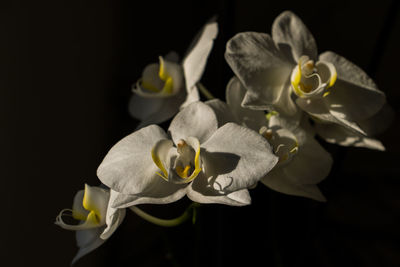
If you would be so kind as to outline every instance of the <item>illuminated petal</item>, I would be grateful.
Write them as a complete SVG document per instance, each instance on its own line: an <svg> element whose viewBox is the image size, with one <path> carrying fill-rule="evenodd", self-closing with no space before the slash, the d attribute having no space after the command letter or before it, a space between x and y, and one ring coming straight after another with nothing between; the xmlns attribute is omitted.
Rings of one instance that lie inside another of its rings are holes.
<svg viewBox="0 0 400 267"><path fill-rule="evenodd" d="M100 246L106 241L100 238L101 231L102 232L104 228L104 227L101 228L98 228L86 230L77 231L76 234L77 246L79 247L79 251L78 252L73 259L71 265L75 264L78 260L87 254L91 252Z"/></svg>
<svg viewBox="0 0 400 267"><path fill-rule="evenodd" d="M272 37L275 42L280 46L284 45L288 45L292 50L293 58L296 63L301 56L306 55L315 61L317 58L317 46L314 38L302 21L293 13L289 11L283 11L275 20L272 27Z"/></svg>
<svg viewBox="0 0 400 267"><path fill-rule="evenodd" d="M246 108L242 107L241 104L243 100L246 93L246 90L240 82L238 78L234 77L229 81L226 90L226 99L227 103L231 109L232 112L239 122L243 125L257 131L261 126L265 125L267 121L266 122L265 113L262 111L257 110L253 110Z"/></svg>
<svg viewBox="0 0 400 267"><path fill-rule="evenodd" d="M336 144L344 146L348 146L361 147L378 150L384 151L385 148L380 141L372 138L369 138L360 134L354 133L339 125L331 124L316 124L315 127L318 135L322 137L327 142Z"/></svg>
<svg viewBox="0 0 400 267"><path fill-rule="evenodd" d="M265 138L254 131L233 123L227 123L216 131L214 135L201 146L205 149L202 153L204 172L207 178L208 185L223 191L225 194L250 187L264 176L274 167L278 160L276 156L271 151L271 147ZM196 179L193 183L197 183Z"/></svg>
<svg viewBox="0 0 400 267"><path fill-rule="evenodd" d="M202 143L208 139L217 129L218 125L217 119L215 114L211 108L205 104L201 102L196 102L191 104L179 112L172 121L168 129L175 144L180 140L190 136L195 137Z"/></svg>
<svg viewBox="0 0 400 267"><path fill-rule="evenodd" d="M156 173L160 170L153 161L151 151L155 143L162 139L167 139L167 135L161 127L154 125L150 125L135 132L122 139L115 145L110 150L97 170L97 175L102 182L110 188L118 192L126 194L138 194L148 190L156 183L163 179Z"/></svg>
<svg viewBox="0 0 400 267"><path fill-rule="evenodd" d="M339 111L345 114L349 120L358 121L356 120L365 119L372 116L380 110L386 101L385 94L381 91L380 91L372 80L364 71L354 64L346 59L332 52L328 51L320 55L320 59L332 63L335 67L337 71L337 82L333 87L330 95L326 98L330 105L338 105Z"/></svg>
<svg viewBox="0 0 400 267"><path fill-rule="evenodd" d="M187 54L183 60L183 69L185 77L186 85L187 90L191 90L200 79L204 71L209 54L213 46L214 40L218 33L218 25L215 21L211 21L204 26L200 33L193 42Z"/></svg>
<svg viewBox="0 0 400 267"><path fill-rule="evenodd" d="M115 208L125 208L136 205L141 204L166 204L171 203L177 201L186 195L187 188L187 184L176 184L169 182L164 181L163 179L159 178L160 180L154 184L154 187L150 190L141 194L135 195L131 195L123 194L119 193L115 198L111 204Z"/></svg>
<svg viewBox="0 0 400 267"><path fill-rule="evenodd" d="M189 89L187 91L186 98L182 104L180 105L180 109L182 109L186 107L190 104L195 102L200 101L200 97L197 85L196 85Z"/></svg>
<svg viewBox="0 0 400 267"><path fill-rule="evenodd" d="M276 46L272 39L268 34L251 32L244 32L236 35L228 41L226 48L225 57L226 60L236 75L249 93L259 98L258 103L253 101L251 109L258 104L262 104L261 108L273 109L273 105L278 103L289 77L293 67L291 63L287 62L282 53ZM244 101L243 104L249 107L250 103Z"/></svg>

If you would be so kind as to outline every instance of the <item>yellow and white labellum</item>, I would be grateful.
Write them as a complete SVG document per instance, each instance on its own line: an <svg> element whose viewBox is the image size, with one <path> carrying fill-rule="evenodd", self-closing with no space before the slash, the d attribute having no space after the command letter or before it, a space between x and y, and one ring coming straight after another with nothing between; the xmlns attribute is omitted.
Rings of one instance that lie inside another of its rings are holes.
<svg viewBox="0 0 400 267"><path fill-rule="evenodd" d="M274 154L279 157L279 160L277 166L281 165L288 162L293 156L297 154L298 150L298 143L297 139L289 130L281 128L277 129L272 129L264 126L260 128L259 133L268 140L273 149Z"/></svg>
<svg viewBox="0 0 400 267"><path fill-rule="evenodd" d="M159 64L151 64L146 67L143 72L142 77L137 84L133 91L137 93L142 96L149 97L163 97L175 95L179 91L183 85L183 73L182 68L179 64L165 60L161 57L159 57Z"/></svg>
<svg viewBox="0 0 400 267"><path fill-rule="evenodd" d="M56 224L65 229L70 230L82 230L86 229L95 228L105 225L106 215L108 202L109 198L109 191L99 187L91 186L85 184L85 190L80 190L75 196L72 210L70 209L65 209L60 212L56 219ZM80 221L80 224L68 224L63 221L63 216L70 216L75 219Z"/></svg>
<svg viewBox="0 0 400 267"><path fill-rule="evenodd" d="M334 65L328 62L323 61L319 61L315 63L306 56L302 56L299 60L298 64L293 70L291 76L291 83L293 90L297 96L304 98L311 97L320 96L325 97L330 94L328 89L332 87L336 81L337 77L337 73Z"/></svg>
<svg viewBox="0 0 400 267"><path fill-rule="evenodd" d="M201 171L200 144L196 137L189 137L184 140L179 140L175 149L171 140L161 140L156 143L151 152L153 161L160 170L156 173L165 180L174 183L188 183L197 177L197 176Z"/></svg>

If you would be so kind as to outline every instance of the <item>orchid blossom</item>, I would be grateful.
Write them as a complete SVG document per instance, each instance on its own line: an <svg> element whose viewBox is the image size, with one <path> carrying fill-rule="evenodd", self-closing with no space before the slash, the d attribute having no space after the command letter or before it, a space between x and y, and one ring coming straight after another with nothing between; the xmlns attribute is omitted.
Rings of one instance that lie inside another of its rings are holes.
<svg viewBox="0 0 400 267"><path fill-rule="evenodd" d="M318 55L316 43L312 35L300 19L290 11L285 11L276 18L272 27L272 36L264 33L248 32L239 33L227 42L225 57L229 65L247 90L242 103L244 107L259 110L277 111L283 116L295 118L299 118L299 108L307 113L315 122L324 126L317 127L317 133L327 141L344 145L356 144L352 142L343 142L344 135L348 135L351 140L357 139L357 145L369 148L383 150L383 145L377 140L373 140L367 136L367 132L363 129L362 122L369 119L380 111L385 103L385 94L377 88L375 84L364 71L346 59L330 51ZM329 138L324 134L326 125L331 130Z"/></svg>
<svg viewBox="0 0 400 267"><path fill-rule="evenodd" d="M56 219L55 223L64 229L76 231L76 235L77 245L80 249L72 261L73 264L82 257L102 245L112 234L123 221L125 214L125 209L117 209L113 208L109 205L110 201L109 200L114 198L116 192L110 191L101 187L85 185L85 189L78 191L74 198L72 209L65 209L60 212ZM72 225L67 223L62 218L66 216L72 216L72 218L79 221L81 223Z"/></svg>
<svg viewBox="0 0 400 267"><path fill-rule="evenodd" d="M200 81L206 65L208 56L213 46L213 42L217 35L218 31L218 26L216 22L212 21L205 25L184 58L180 64L178 61L179 56L175 53L168 54L165 58L159 56L159 63L148 64L143 71L142 76L132 87L133 94L130 100L129 107L130 114L141 121L137 129L141 128L150 124L163 122L171 118L178 112L180 108L200 99L196 83Z"/></svg>
<svg viewBox="0 0 400 267"><path fill-rule="evenodd" d="M260 181L273 190L286 194L306 197L325 202L325 198L316 185L329 175L332 164L332 159L329 153L324 150L314 138L312 130L306 120L302 120L299 126L294 125L281 118L277 112L272 112L266 115L264 111L254 110L242 107L241 103L247 91L238 79L234 76L227 85L226 94L227 103L217 100L213 100L206 102L216 113L220 124L222 125L230 121L235 122L256 131L268 141L272 147L275 155L279 158L278 162L270 172L264 177Z"/></svg>
<svg viewBox="0 0 400 267"><path fill-rule="evenodd" d="M167 133L157 125L150 125L135 132L119 141L108 153L99 167L97 173L100 180L112 189L120 193L112 204L114 208L121 208L144 203L166 204L176 201L186 195L194 202L203 203L217 203L238 206L250 204L250 196L247 189L267 174L277 162L278 158L271 152L271 147L267 140L254 131L233 123L228 123L219 128L216 115L210 107L200 101L191 104L179 112L172 121Z"/></svg>

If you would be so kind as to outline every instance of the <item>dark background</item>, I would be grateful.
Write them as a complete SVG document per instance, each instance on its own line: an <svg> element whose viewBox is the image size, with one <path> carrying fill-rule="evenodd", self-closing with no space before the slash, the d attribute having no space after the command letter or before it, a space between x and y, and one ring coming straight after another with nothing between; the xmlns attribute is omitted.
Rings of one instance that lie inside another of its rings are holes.
<svg viewBox="0 0 400 267"><path fill-rule="evenodd" d="M97 185L96 169L110 147L117 141L133 131L137 122L128 116L127 107L131 84L139 78L143 67L173 49L182 55L195 34L212 15L219 14L220 31L202 82L217 96L223 98L226 84L232 74L223 57L226 41L239 31L270 32L273 19L284 10L290 9L299 15L315 36L320 52L332 50L359 65L374 79L397 113L399 106L400 19L398 0L364 1L200 1L181 3L169 1L68 1L0 1L0 65L1 167L0 266L68 266L77 250L73 233L61 229L53 224L60 209L71 207L74 194L86 184ZM175 228L167 229L152 225L129 212L123 224L103 246L80 260L75 266L369 266L400 266L400 211L399 121L397 117L390 130L378 137L388 149L385 153L363 149L340 149L336 146L324 144L336 159L332 174L319 186L329 201L323 204L310 200L276 193L261 185L251 191L253 202L251 206L239 208L211 205L201 207L196 225L188 223ZM142 207L166 218L171 218L181 213L189 202L185 199L172 205Z"/></svg>

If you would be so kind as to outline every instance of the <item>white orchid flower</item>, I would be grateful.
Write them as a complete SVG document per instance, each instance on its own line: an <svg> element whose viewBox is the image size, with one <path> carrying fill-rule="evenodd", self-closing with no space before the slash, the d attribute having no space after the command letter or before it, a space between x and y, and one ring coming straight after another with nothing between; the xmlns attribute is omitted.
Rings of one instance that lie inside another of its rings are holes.
<svg viewBox="0 0 400 267"><path fill-rule="evenodd" d="M294 116L299 113L297 107L301 108L317 123L330 123L345 129L357 134L366 135L365 130L361 128L360 123L377 113L385 103L385 95L377 87L364 71L346 59L332 52L324 52L318 56L316 43L312 35L300 19L290 11L285 11L276 18L272 27L272 36L264 33L249 32L239 33L228 41L225 56L228 63L247 90L242 105L253 109L268 110L277 110L281 115Z"/></svg>
<svg viewBox="0 0 400 267"><path fill-rule="evenodd" d="M72 209L65 209L60 212L56 219L55 223L64 229L76 231L77 246L79 247L79 251L73 259L71 264L73 264L82 257L102 245L112 234L123 221L125 214L125 209L115 209L110 206L110 200L115 199L116 192L96 186L90 186L85 183L85 189L78 191L74 198ZM66 216L72 216L73 219L81 221L79 224L68 224L62 219Z"/></svg>
<svg viewBox="0 0 400 267"><path fill-rule="evenodd" d="M129 107L130 115L142 121L136 129L152 124L160 123L171 118L178 112L180 108L199 100L199 95L197 85L201 78L205 68L208 56L213 46L213 42L217 35L218 31L218 24L213 20L204 26L200 33L195 39L181 63L177 62L179 57L176 53L169 53L165 58L159 56L159 63L151 64L145 67L141 78L133 87L133 94L130 100Z"/></svg>
<svg viewBox="0 0 400 267"><path fill-rule="evenodd" d="M234 123L228 123L219 129L216 116L212 109L202 102L195 102L180 111L172 121L167 135L163 129L156 125L150 125L135 132L119 141L108 153L96 172L101 181L114 190L120 193L114 202L113 207L127 207L138 204L145 203L165 204L176 201L186 195L194 202L203 203L217 203L238 206L250 204L250 198L247 188L266 175L278 161L277 157L272 154L270 144L258 133Z"/></svg>
<svg viewBox="0 0 400 267"><path fill-rule="evenodd" d="M213 100L205 102L215 110L220 124L224 124L230 121L233 121L250 128L260 133L271 145L274 153L280 159L275 166L268 174L261 179L261 182L273 190L286 194L305 197L320 201L325 201L325 198L316 185L328 176L333 162L329 153L325 151L313 137L313 132L308 130L310 126L304 121L300 124L303 128L289 123L278 115L277 112L272 112L267 115L262 111L245 108L241 106L242 101L247 91L235 76L227 85L226 95L227 103L217 100Z"/></svg>

